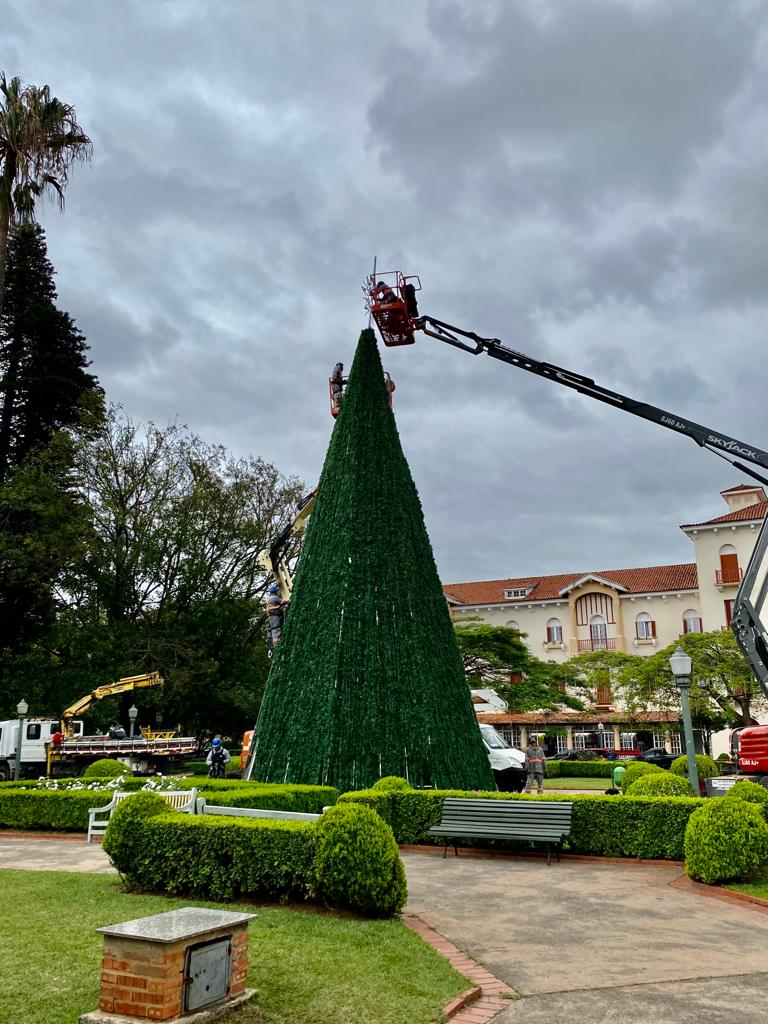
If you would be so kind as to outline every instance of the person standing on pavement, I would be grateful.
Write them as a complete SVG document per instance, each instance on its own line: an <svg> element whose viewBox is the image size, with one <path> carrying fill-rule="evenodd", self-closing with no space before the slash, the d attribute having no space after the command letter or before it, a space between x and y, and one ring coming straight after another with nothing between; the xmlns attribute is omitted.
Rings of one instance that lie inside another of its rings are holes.
<svg viewBox="0 0 768 1024"><path fill-rule="evenodd" d="M527 772L527 777L525 793L531 794L533 783L535 782L538 794L542 794L544 790L543 784L545 765L545 753L539 742L538 738L534 736L529 741L528 747L525 749Z"/></svg>

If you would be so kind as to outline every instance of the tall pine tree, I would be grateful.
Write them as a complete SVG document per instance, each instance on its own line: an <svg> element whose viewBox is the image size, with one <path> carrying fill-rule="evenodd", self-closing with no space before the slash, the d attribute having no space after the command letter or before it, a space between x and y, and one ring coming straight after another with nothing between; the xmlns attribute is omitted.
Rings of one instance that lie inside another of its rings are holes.
<svg viewBox="0 0 768 1024"><path fill-rule="evenodd" d="M57 430L79 428L92 417L100 418L103 410L103 393L95 377L87 371L88 363L86 341L69 314L57 308L52 265L48 259L44 233L38 224L20 226L12 234L9 246L3 310L0 322L0 483L31 453L46 447Z"/></svg>
<svg viewBox="0 0 768 1024"><path fill-rule="evenodd" d="M344 790L363 788L390 774L408 778L413 785L471 789L494 789L461 660L424 523L422 510L388 403L374 331L362 332L347 387L325 462L281 642L277 646L257 729L253 776L262 780L328 784Z"/></svg>

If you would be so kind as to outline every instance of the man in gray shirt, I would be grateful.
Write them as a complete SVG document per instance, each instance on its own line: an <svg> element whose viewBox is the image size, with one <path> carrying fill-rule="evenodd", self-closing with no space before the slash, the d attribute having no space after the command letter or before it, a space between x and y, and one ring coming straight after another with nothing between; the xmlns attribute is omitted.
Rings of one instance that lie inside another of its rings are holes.
<svg viewBox="0 0 768 1024"><path fill-rule="evenodd" d="M536 736L530 738L528 746L525 751L527 771L527 778L525 790L526 793L530 793L535 780L538 794L542 794L544 790L545 753Z"/></svg>

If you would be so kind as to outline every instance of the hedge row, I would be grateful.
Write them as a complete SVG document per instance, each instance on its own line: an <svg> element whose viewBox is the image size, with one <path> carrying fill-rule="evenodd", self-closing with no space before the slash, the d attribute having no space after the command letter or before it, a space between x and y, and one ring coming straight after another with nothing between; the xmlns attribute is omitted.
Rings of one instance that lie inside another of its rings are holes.
<svg viewBox="0 0 768 1024"><path fill-rule="evenodd" d="M603 761L599 760L591 761L579 761L564 760L560 761L550 761L546 763L548 776L553 765L559 765L559 771L555 774L561 777L578 777L611 778L612 773L618 762Z"/></svg>
<svg viewBox="0 0 768 1024"><path fill-rule="evenodd" d="M428 828L441 820L443 802L446 797L509 799L538 799L573 802L572 831L564 847L572 852L649 859L682 859L685 830L689 817L703 802L701 798L671 797L667 798L623 797L586 794L554 794L541 797L530 797L523 795L449 791L384 792L369 790L341 795L339 803L360 803L376 811L390 825L398 842L405 844L428 840Z"/></svg>
<svg viewBox="0 0 768 1024"><path fill-rule="evenodd" d="M229 900L243 897L316 898L374 916L388 916L401 910L407 896L403 865L391 830L377 815L363 807L348 804L330 809L317 823L277 820L198 817L168 813L157 795L146 793L124 802L113 815L105 835L104 848L131 887L218 900Z"/></svg>
<svg viewBox="0 0 768 1024"><path fill-rule="evenodd" d="M0 827L28 830L40 829L74 831L87 831L88 809L108 804L114 791L110 789L88 790L34 790L8 786L0 789ZM226 787L226 783L214 793L206 787L195 787L195 780L185 780L184 788L198 788L211 804L318 813L326 806L334 804L339 794L333 787L293 785L269 785L246 783L236 790ZM128 790L138 790L146 783L146 779L128 779L124 788ZM217 780L200 780L208 782Z"/></svg>

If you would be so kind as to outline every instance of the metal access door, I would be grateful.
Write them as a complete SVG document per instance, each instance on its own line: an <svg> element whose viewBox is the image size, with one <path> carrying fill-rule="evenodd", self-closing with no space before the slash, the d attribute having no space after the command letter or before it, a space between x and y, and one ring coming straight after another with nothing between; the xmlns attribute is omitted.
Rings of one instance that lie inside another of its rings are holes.
<svg viewBox="0 0 768 1024"><path fill-rule="evenodd" d="M750 664L764 693L768 693L768 516L762 526L746 572L739 588L732 611L731 626L736 640Z"/></svg>
<svg viewBox="0 0 768 1024"><path fill-rule="evenodd" d="M185 988L183 1006L184 1011L193 1011L224 999L228 992L231 967L231 936L192 946L187 949L185 971Z"/></svg>

